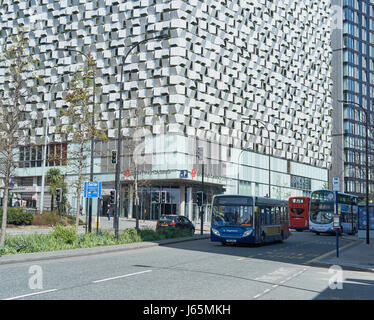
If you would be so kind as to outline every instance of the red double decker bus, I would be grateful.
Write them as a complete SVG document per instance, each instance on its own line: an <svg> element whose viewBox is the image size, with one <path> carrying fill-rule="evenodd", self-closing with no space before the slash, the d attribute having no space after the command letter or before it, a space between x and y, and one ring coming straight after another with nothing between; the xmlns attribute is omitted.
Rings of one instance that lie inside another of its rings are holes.
<svg viewBox="0 0 374 320"><path fill-rule="evenodd" d="M289 228L295 229L297 231L309 230L309 205L310 197L290 197L289 200Z"/></svg>

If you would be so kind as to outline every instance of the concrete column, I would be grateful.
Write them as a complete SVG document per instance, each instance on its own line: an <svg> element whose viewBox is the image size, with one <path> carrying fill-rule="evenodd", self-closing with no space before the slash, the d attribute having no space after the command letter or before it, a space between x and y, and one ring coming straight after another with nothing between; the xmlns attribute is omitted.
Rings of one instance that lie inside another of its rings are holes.
<svg viewBox="0 0 374 320"><path fill-rule="evenodd" d="M193 206L192 191L192 187L188 187L187 190L187 197L186 201L188 202L188 217L192 222L193 212Z"/></svg>
<svg viewBox="0 0 374 320"><path fill-rule="evenodd" d="M132 184L130 186L129 197L129 201L128 214L128 218L133 218L133 204L134 188Z"/></svg>
<svg viewBox="0 0 374 320"><path fill-rule="evenodd" d="M180 215L186 216L184 215L186 215L185 208L186 199L185 198L185 186L180 186Z"/></svg>

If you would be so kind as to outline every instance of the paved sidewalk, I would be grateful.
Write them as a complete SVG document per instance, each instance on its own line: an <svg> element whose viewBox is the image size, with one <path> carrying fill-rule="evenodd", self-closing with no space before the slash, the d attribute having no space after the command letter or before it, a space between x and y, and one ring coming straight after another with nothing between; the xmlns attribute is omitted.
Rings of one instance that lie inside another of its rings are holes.
<svg viewBox="0 0 374 320"><path fill-rule="evenodd" d="M336 257L336 249L323 256L313 261L313 263L319 264L332 265L337 265L343 268L350 269L374 272L374 239L370 239L370 244L366 244L366 240L359 239L356 237L350 237L346 236L343 238L351 240L351 242L343 247L339 247L339 257Z"/></svg>

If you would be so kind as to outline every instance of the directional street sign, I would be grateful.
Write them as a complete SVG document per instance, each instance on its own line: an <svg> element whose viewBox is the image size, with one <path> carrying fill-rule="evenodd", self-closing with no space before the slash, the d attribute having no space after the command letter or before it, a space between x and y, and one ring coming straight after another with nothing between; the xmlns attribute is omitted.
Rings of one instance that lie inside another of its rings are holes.
<svg viewBox="0 0 374 320"><path fill-rule="evenodd" d="M84 185L84 197L87 198L99 198L101 197L102 183L103 182L85 182Z"/></svg>

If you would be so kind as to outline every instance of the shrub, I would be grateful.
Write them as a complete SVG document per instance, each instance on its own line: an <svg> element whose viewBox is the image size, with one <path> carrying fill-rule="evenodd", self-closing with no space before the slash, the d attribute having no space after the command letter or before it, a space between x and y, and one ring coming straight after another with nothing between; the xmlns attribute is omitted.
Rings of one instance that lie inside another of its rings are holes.
<svg viewBox="0 0 374 320"><path fill-rule="evenodd" d="M57 225L60 221L60 219L57 213L53 211L43 211L43 214L35 214L33 220L32 224L34 225L41 226L53 226Z"/></svg>
<svg viewBox="0 0 374 320"><path fill-rule="evenodd" d="M57 211L43 211L43 214L34 214L33 222L32 223L33 225L42 226L55 226L59 224L65 226L75 225L75 216L65 215L59 216ZM79 225L80 225L84 224L83 220L79 220Z"/></svg>
<svg viewBox="0 0 374 320"><path fill-rule="evenodd" d="M7 212L7 224L18 225L31 225L33 220L33 214L30 212L25 212L23 208L17 207L8 207ZM2 208L0 208L0 225L1 227L2 217Z"/></svg>
<svg viewBox="0 0 374 320"><path fill-rule="evenodd" d="M6 251L5 254L10 253L26 253L46 251L51 250L55 250L56 245L51 244L51 240L52 240L50 236L45 234L28 234L30 235L10 236L6 237L5 246Z"/></svg>
<svg viewBox="0 0 374 320"><path fill-rule="evenodd" d="M53 236L56 240L60 240L67 244L72 244L77 238L77 233L74 227L65 227L61 225L58 225L54 227L54 231L52 233L52 238Z"/></svg>

